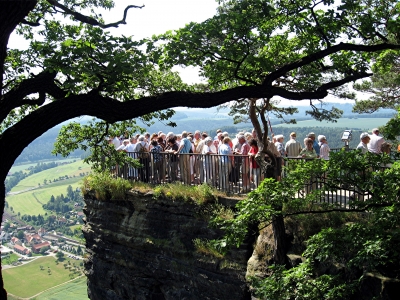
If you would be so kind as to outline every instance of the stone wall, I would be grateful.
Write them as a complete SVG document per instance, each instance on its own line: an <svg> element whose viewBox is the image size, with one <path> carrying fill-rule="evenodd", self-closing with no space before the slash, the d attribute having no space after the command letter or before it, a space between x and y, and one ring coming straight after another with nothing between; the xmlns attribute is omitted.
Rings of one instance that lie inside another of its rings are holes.
<svg viewBox="0 0 400 300"><path fill-rule="evenodd" d="M98 201L92 194L85 195L86 206L84 210L86 217L86 224L83 229L89 257L85 262L86 274L88 278L88 294L91 299L229 299L251 299L245 280L247 262L252 252L251 241L238 249L234 249L225 257L219 258L197 252L193 243L194 238L212 239L223 234L209 228L207 220L201 212L204 207L181 200L161 199L153 199L151 193L145 195L135 192L130 192L126 200L116 201ZM233 206L237 200L224 199L225 204Z"/></svg>

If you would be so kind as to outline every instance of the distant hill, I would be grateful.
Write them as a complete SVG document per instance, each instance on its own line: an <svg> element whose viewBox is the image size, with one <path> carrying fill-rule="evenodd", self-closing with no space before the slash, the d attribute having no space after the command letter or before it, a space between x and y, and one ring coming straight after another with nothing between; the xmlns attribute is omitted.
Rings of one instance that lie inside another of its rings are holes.
<svg viewBox="0 0 400 300"><path fill-rule="evenodd" d="M148 131L152 133L160 131L167 132L171 131L177 133L184 130L193 132L197 130L205 131L213 135L218 128L233 134L241 130L249 130L253 126L249 123L233 124L233 119L228 115L229 109L225 108L217 110L216 108L198 109L186 109L178 108L171 120L178 125L175 127L166 126L164 123L158 122L148 128L141 123L137 122ZM299 123L296 125L289 125L294 129L297 127L313 127L317 126L324 127L342 127L348 129L356 128L361 129L370 129L375 126L357 126L361 123L366 123L358 119L370 119L381 118L386 119L390 118L395 114L394 110L385 109L371 114L365 114L361 115L352 113L353 104L349 103L326 103L322 108L329 109L333 106L344 111L344 117L352 119L350 125L339 120L338 123L312 123L311 118L304 113L308 110L310 110L310 106L297 106L299 112L293 116L291 116L287 119L295 118ZM54 159L55 157L51 152L55 140L62 125L60 124L45 133L30 144L17 159L15 163L24 163L47 159ZM65 124L72 121L86 123L93 118L85 116L62 123ZM271 117L271 122L273 127L282 124L282 120ZM72 157L79 157L85 154L82 150L78 150L71 154ZM309 126L300 121L308 120L312 125ZM374 123L367 121L368 125Z"/></svg>

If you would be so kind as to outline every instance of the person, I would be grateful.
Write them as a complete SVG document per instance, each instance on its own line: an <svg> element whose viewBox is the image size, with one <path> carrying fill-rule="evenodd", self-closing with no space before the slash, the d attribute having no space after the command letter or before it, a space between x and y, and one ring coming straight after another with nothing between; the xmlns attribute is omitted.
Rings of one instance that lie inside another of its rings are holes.
<svg viewBox="0 0 400 300"><path fill-rule="evenodd" d="M126 150L128 145L129 145L130 140L128 139L124 139L122 144L115 150L118 151L122 151L127 152L127 150Z"/></svg>
<svg viewBox="0 0 400 300"><path fill-rule="evenodd" d="M313 147L317 155L318 158L320 155L320 147L318 143L317 141L316 143L315 137L315 133L313 132L311 132L306 136L313 141Z"/></svg>
<svg viewBox="0 0 400 300"><path fill-rule="evenodd" d="M114 146L116 150L121 144L121 143L118 137L116 136L115 135L112 139L112 143Z"/></svg>
<svg viewBox="0 0 400 300"><path fill-rule="evenodd" d="M325 160L329 160L330 146L329 148L328 142L325 136L323 135L319 135L318 138L320 145L320 158Z"/></svg>
<svg viewBox="0 0 400 300"><path fill-rule="evenodd" d="M318 157L317 153L313 147L314 141L310 138L304 138L304 143L306 147L300 152L299 157L300 157L308 159L313 159ZM317 188L317 184L316 179L315 177L312 177L305 181L305 189L306 193L308 193Z"/></svg>
<svg viewBox="0 0 400 300"><path fill-rule="evenodd" d="M297 157L300 153L302 149L300 142L299 143L296 139L296 132L291 132L290 135L290 140L286 143L285 148L286 153L288 157Z"/></svg>
<svg viewBox="0 0 400 300"><path fill-rule="evenodd" d="M241 155L242 160L241 165L241 170L243 186L241 192L248 192L250 189L250 177L249 179L250 164L248 156L249 150L250 152L250 147L247 142L244 135L239 135L238 137L238 141L241 146L239 151L236 150L234 153L235 154Z"/></svg>
<svg viewBox="0 0 400 300"><path fill-rule="evenodd" d="M219 185L221 189L227 190L229 182L229 176L232 166L232 153L233 155L232 149L229 144L230 140L230 138L228 137L224 137L222 143L223 141L222 145L220 145L218 149L219 159Z"/></svg>
<svg viewBox="0 0 400 300"><path fill-rule="evenodd" d="M381 152L382 154L386 154L390 156L391 154L391 150L392 144L391 144L387 142L383 142L381 145ZM392 164L390 163L388 163L383 166L383 167L388 168L392 167Z"/></svg>
<svg viewBox="0 0 400 300"><path fill-rule="evenodd" d="M370 137L368 133L366 132L362 132L360 136L360 143L357 145L356 150L361 151L362 154L364 154L368 152L369 151L368 146L369 141L370 143Z"/></svg>
<svg viewBox="0 0 400 300"><path fill-rule="evenodd" d="M178 158L176 154L174 153L176 153L178 149L178 145L176 143L175 137L172 137L167 140L167 146L165 150L165 152L169 153L168 166L168 175L170 183L171 181L173 182L177 180L178 162Z"/></svg>
<svg viewBox="0 0 400 300"><path fill-rule="evenodd" d="M193 134L189 134L187 138L191 143L191 148L189 156L190 172L190 179L192 184L195 183L194 171L195 169L195 160L196 158L194 154L195 152L195 146L193 140L194 137Z"/></svg>
<svg viewBox="0 0 400 300"><path fill-rule="evenodd" d="M220 140L218 138L218 134L223 132L222 131L221 129L217 129L216 134L216 136L212 139L215 140Z"/></svg>
<svg viewBox="0 0 400 300"><path fill-rule="evenodd" d="M138 141L136 145L135 152L137 152L139 159L140 165L141 163L142 167L138 169L138 173L140 181L144 182L148 182L149 181L150 169L150 165L149 167L150 160L148 154L148 149L146 141L145 143L145 138L142 134L140 137L139 135Z"/></svg>
<svg viewBox="0 0 400 300"><path fill-rule="evenodd" d="M192 147L192 145L190 141L187 137L188 137L188 133L184 130L181 135L181 139L178 150L177 150L175 154L184 154L179 156L180 167L181 179L185 184L189 184L191 183L190 168L190 160L189 153Z"/></svg>
<svg viewBox="0 0 400 300"><path fill-rule="evenodd" d="M152 166L153 182L157 184L161 183L161 179L163 178L163 174L162 170L163 166L163 157L161 153L162 151L162 147L158 144L157 140L153 139L151 142L152 147L150 151L152 155L152 162L153 160Z"/></svg>
<svg viewBox="0 0 400 300"><path fill-rule="evenodd" d="M370 141L368 144L368 148L369 152L373 153L378 154L382 153L381 148L381 146L385 141L383 137L379 136L379 132L380 133L378 128L374 128L373 130L372 128L372 135L370 135Z"/></svg>
<svg viewBox="0 0 400 300"><path fill-rule="evenodd" d="M299 157L311 159L312 158L317 158L318 156L313 146L314 142L311 138L305 138L304 141L305 148L303 148L299 154Z"/></svg>
<svg viewBox="0 0 400 300"><path fill-rule="evenodd" d="M216 180L215 176L214 175L215 173L213 167L213 160L211 156L209 155L215 154L217 154L216 153L212 151L211 147L213 143L213 141L211 137L207 137L204 141L204 145L202 150L203 160L204 180L204 182L209 184L215 186Z"/></svg>
<svg viewBox="0 0 400 300"><path fill-rule="evenodd" d="M274 144L276 148L279 153L280 154L276 156L277 168L277 180L279 181L281 180L282 172L282 167L284 163L283 157L286 155L285 150L283 142L284 140L284 136L282 135L276 135L274 137L276 141Z"/></svg>
<svg viewBox="0 0 400 300"><path fill-rule="evenodd" d="M257 188L261 179L261 171L260 167L257 162L256 163L255 157L258 152L258 149L257 140L253 139L251 139L249 143L250 148L249 152L250 162L250 171L255 187Z"/></svg>

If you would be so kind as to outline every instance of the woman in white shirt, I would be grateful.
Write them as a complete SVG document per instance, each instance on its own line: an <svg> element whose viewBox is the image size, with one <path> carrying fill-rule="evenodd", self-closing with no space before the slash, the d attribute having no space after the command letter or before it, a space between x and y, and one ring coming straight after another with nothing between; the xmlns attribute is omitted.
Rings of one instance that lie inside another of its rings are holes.
<svg viewBox="0 0 400 300"><path fill-rule="evenodd" d="M321 144L320 145L320 158L325 160L329 160L329 156L330 148L328 145L328 143L326 137L324 135L320 135L319 137L318 135L318 139Z"/></svg>

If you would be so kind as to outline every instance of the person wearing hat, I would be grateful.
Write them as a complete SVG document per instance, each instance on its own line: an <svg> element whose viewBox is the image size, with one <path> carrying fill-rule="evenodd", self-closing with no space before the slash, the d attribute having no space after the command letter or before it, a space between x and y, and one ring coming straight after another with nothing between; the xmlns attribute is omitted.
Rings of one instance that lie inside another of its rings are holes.
<svg viewBox="0 0 400 300"><path fill-rule="evenodd" d="M372 128L372 135L370 135L370 141L368 144L368 148L369 152L380 154L381 152L381 145L386 141L382 138L384 137L379 136L379 130L378 128L374 128L373 130Z"/></svg>
<svg viewBox="0 0 400 300"><path fill-rule="evenodd" d="M290 132L290 140L286 143L285 148L286 153L288 157L297 157L301 151L302 150L301 143L296 140L296 132L292 132L291 134Z"/></svg>
<svg viewBox="0 0 400 300"><path fill-rule="evenodd" d="M369 141L370 143L370 137L368 133L366 132L362 132L360 136L360 142L356 148L358 150L362 152L362 154L364 154L369 151L368 146Z"/></svg>

